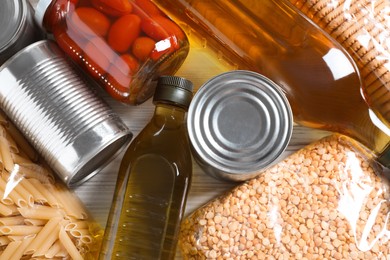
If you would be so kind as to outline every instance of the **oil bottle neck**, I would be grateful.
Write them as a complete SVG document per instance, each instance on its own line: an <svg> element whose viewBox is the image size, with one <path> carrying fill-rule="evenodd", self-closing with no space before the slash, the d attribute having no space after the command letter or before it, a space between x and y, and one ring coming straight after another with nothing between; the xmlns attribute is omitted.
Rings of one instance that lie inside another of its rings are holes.
<svg viewBox="0 0 390 260"><path fill-rule="evenodd" d="M183 124L185 120L186 110L180 107L171 104L161 103L157 103L155 109L154 116L154 120L157 122L163 124L161 123L172 125L179 125Z"/></svg>

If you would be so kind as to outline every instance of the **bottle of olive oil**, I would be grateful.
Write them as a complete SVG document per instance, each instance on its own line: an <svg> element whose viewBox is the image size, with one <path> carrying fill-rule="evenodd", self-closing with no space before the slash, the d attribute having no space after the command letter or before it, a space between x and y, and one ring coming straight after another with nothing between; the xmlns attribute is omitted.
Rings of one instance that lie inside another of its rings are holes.
<svg viewBox="0 0 390 260"><path fill-rule="evenodd" d="M153 100L156 106L154 114L151 120L133 141L126 152L122 160L113 201L109 217L100 259L173 259L175 255L179 228L183 214L192 174L192 162L185 121L186 112L193 96L193 87L192 82L183 78L174 76L164 76L159 78Z"/></svg>

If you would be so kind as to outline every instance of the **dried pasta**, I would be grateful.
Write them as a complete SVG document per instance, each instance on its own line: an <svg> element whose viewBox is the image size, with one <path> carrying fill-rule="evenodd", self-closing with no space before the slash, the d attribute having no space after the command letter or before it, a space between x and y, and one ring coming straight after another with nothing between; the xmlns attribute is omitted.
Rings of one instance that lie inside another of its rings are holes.
<svg viewBox="0 0 390 260"><path fill-rule="evenodd" d="M32 219L26 218L25 220L24 218L24 223L27 225L38 226L42 226L46 224L47 220L41 219Z"/></svg>
<svg viewBox="0 0 390 260"><path fill-rule="evenodd" d="M0 223L2 226L15 225L19 225L24 223L24 218L21 216L12 216L10 217L0 217Z"/></svg>
<svg viewBox="0 0 390 260"><path fill-rule="evenodd" d="M50 169L41 164L36 163L35 153L31 151L26 153L20 144L26 144L17 133L18 140L14 140L7 130L12 128L2 115L0 110L0 260L27 259L96 259L100 246L103 229L91 218L81 202L66 186L56 180Z"/></svg>
<svg viewBox="0 0 390 260"><path fill-rule="evenodd" d="M0 256L0 260L9 260L12 256L17 250L20 245L21 245L22 241L12 241L7 245L5 249Z"/></svg>
<svg viewBox="0 0 390 260"><path fill-rule="evenodd" d="M83 258L80 253L72 242L69 236L63 227L61 227L59 234L59 238L62 244L71 257L75 260L83 260Z"/></svg>

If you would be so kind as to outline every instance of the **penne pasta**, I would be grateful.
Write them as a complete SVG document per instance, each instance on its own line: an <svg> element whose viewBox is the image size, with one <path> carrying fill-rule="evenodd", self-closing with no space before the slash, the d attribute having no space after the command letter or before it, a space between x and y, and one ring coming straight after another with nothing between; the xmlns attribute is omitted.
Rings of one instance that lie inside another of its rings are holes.
<svg viewBox="0 0 390 260"><path fill-rule="evenodd" d="M86 245L91 244L93 243L93 239L91 235L87 234L86 234L84 235L83 235L79 238L82 243L82 244Z"/></svg>
<svg viewBox="0 0 390 260"><path fill-rule="evenodd" d="M21 215L26 218L39 219L47 220L58 217L62 217L66 215L62 209L54 208L47 206L40 205L36 205L33 207L29 208L23 207L25 208L20 208L18 209Z"/></svg>
<svg viewBox="0 0 390 260"><path fill-rule="evenodd" d="M0 234L5 235L26 235L24 236L35 234L39 232L42 228L42 227L31 226L21 225L14 225L10 226L0 226Z"/></svg>
<svg viewBox="0 0 390 260"><path fill-rule="evenodd" d="M25 218L24 221L25 224L31 226L44 226L47 222L47 220L43 219L37 219Z"/></svg>
<svg viewBox="0 0 390 260"><path fill-rule="evenodd" d="M0 110L0 260L41 259L81 259L87 254L99 247L99 241L94 238L89 228L92 223L88 219L88 213L77 196L60 183L56 182L50 170L32 162L18 145L19 143L11 136L7 132L2 124Z"/></svg>
<svg viewBox="0 0 390 260"><path fill-rule="evenodd" d="M35 202L39 203L44 204L48 202L47 200L37 188L31 183L29 179L23 178L21 182L21 184L24 188L26 190L33 196Z"/></svg>
<svg viewBox="0 0 390 260"><path fill-rule="evenodd" d="M22 149L23 153L25 153L28 158L35 162L37 161L39 157L38 154L32 147L20 132L12 123L8 123L6 128L8 133L10 134L18 146Z"/></svg>
<svg viewBox="0 0 390 260"><path fill-rule="evenodd" d="M16 236L12 235L7 237L12 241L21 241L26 237L22 235Z"/></svg>
<svg viewBox="0 0 390 260"><path fill-rule="evenodd" d="M73 221L69 223L65 226L65 230L68 231L69 231L73 229L88 229L89 225L87 221Z"/></svg>
<svg viewBox="0 0 390 260"><path fill-rule="evenodd" d="M24 254L24 252L25 250L34 238L34 236L26 236L22 241L22 242L12 255L9 260L20 260Z"/></svg>
<svg viewBox="0 0 390 260"><path fill-rule="evenodd" d="M10 205L7 205L7 206L12 212L13 213L9 216L19 215L19 212L17 206L14 204Z"/></svg>
<svg viewBox="0 0 390 260"><path fill-rule="evenodd" d="M55 229L59 226L58 225L62 219L61 217L57 217L55 218L51 218L47 223L39 232L36 236L33 241L29 246L26 251L26 254L33 254L38 250L36 249L40 247L46 243L48 243L47 239L51 233L55 234L57 238L58 236L58 229ZM51 245L53 244L48 244L46 251ZM55 239L54 241L51 243L54 243Z"/></svg>
<svg viewBox="0 0 390 260"><path fill-rule="evenodd" d="M33 178L38 180L42 183L45 184L50 183L54 183L54 176L46 169L40 166L33 163L27 163L19 165L21 174L23 174L24 177L29 178Z"/></svg>
<svg viewBox="0 0 390 260"><path fill-rule="evenodd" d="M64 248L62 246L60 241L58 239L47 251L44 256L45 256L45 257L50 259L55 257L60 251L60 250L64 250Z"/></svg>
<svg viewBox="0 0 390 260"><path fill-rule="evenodd" d="M4 236L0 236L0 246L4 246L9 244L11 241L8 237Z"/></svg>
<svg viewBox="0 0 390 260"><path fill-rule="evenodd" d="M8 206L1 203L0 204L0 215L5 216L11 216L13 213L12 209Z"/></svg>
<svg viewBox="0 0 390 260"><path fill-rule="evenodd" d="M63 227L60 227L59 238L60 241L63 246L72 258L74 260L82 260L83 258L80 253L77 249L75 245L73 244L71 239L68 235Z"/></svg>
<svg viewBox="0 0 390 260"><path fill-rule="evenodd" d="M2 159L3 165L4 163L4 168L9 172L11 172L12 171L14 167L14 163L12 159L9 143L7 139L3 136L0 135L0 152Z"/></svg>
<svg viewBox="0 0 390 260"><path fill-rule="evenodd" d="M79 238L88 234L89 234L89 230L85 229L71 229L69 233L74 237Z"/></svg>
<svg viewBox="0 0 390 260"><path fill-rule="evenodd" d="M54 229L49 234L46 238L45 241L36 248L35 251L33 255L34 257L38 256L42 256L46 254L46 253L57 240L58 242L59 236L59 232L60 226L58 225L54 227Z"/></svg>
<svg viewBox="0 0 390 260"><path fill-rule="evenodd" d="M14 204L15 204L20 207L28 207L28 205L29 205L27 201L23 199L23 197L13 189L12 185L16 185L12 183L8 184L6 182L3 178L0 178L0 189L4 194L3 198L8 198L12 200Z"/></svg>
<svg viewBox="0 0 390 260"><path fill-rule="evenodd" d="M9 260L14 253L22 243L22 241L13 241L9 243L6 248L0 256L0 260Z"/></svg>
<svg viewBox="0 0 390 260"><path fill-rule="evenodd" d="M24 177L18 173L19 166L16 164L14 168L13 174L3 173L3 177L7 182L8 183L13 183L14 185L13 191L20 195L21 198L25 200L28 204L29 206L33 206L34 204L34 198L32 194L27 190L24 187L21 183L23 181Z"/></svg>
<svg viewBox="0 0 390 260"><path fill-rule="evenodd" d="M0 192L0 202L5 205L13 205L14 203L12 199L8 197L5 197L4 193L2 192Z"/></svg>
<svg viewBox="0 0 390 260"><path fill-rule="evenodd" d="M78 219L85 219L87 218L87 214L83 208L80 204L79 200L74 197L68 190L66 190L62 187L57 186L58 192L55 193L55 197L60 201L63 206L65 211L68 216L74 217Z"/></svg>
<svg viewBox="0 0 390 260"><path fill-rule="evenodd" d="M43 243L36 249L34 254L33 255L34 257L39 256L44 256L51 246L53 246L56 241L58 241L60 226L57 225L52 232L48 235Z"/></svg>
<svg viewBox="0 0 390 260"><path fill-rule="evenodd" d="M52 207L57 208L62 208L62 205L53 194L55 193L55 190L53 190L52 185L44 184L42 184L39 180L35 179L29 179L32 184L38 189L47 200L48 204Z"/></svg>
<svg viewBox="0 0 390 260"><path fill-rule="evenodd" d="M24 218L21 216L14 216L10 217L0 217L0 225L5 226L20 225L24 223Z"/></svg>
<svg viewBox="0 0 390 260"><path fill-rule="evenodd" d="M64 247L61 247L59 251L56 253L55 258L60 259L69 259L69 254Z"/></svg>

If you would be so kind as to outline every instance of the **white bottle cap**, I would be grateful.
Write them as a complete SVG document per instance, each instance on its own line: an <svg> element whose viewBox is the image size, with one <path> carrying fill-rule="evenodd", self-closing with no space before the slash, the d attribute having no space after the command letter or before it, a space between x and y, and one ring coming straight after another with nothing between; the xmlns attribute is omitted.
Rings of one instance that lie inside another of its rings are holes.
<svg viewBox="0 0 390 260"><path fill-rule="evenodd" d="M34 11L34 18L38 26L43 27L42 25L44 16L47 9L50 4L51 4L52 0L39 0L35 6L34 5L32 6Z"/></svg>

